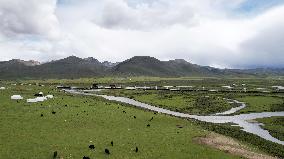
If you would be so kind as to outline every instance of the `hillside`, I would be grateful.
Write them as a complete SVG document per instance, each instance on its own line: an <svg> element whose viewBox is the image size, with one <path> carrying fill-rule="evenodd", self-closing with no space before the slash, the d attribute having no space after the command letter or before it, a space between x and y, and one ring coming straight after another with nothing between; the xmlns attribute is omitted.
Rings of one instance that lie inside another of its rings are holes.
<svg viewBox="0 0 284 159"><path fill-rule="evenodd" d="M143 76L170 77L193 76L234 76L238 77L249 76L284 76L284 69L269 69L267 68L239 70L241 69L221 69L193 64L182 59L171 60L167 61L161 61L153 57L145 56L136 56L119 63L112 63L107 61L101 62L94 58L90 57L85 59L73 56L71 56L66 58L45 63L41 63L34 61L13 60L0 62L0 79L35 79L58 78L71 78L90 77L113 76Z"/></svg>
<svg viewBox="0 0 284 159"><path fill-rule="evenodd" d="M202 66L194 64L193 64L182 59L178 59L166 61L161 61L153 57L145 56L136 56L132 58L124 61L115 66L112 70L112 74L118 75L139 76L151 76L168 77L195 76L222 76L226 75L235 76L244 76L249 75L249 73L243 72L233 71L225 69L220 69L207 66Z"/></svg>
<svg viewBox="0 0 284 159"><path fill-rule="evenodd" d="M17 79L22 78L20 79L27 78L25 79L34 78L75 78L84 77L101 76L106 74L108 68L102 64L97 60L92 58L84 59L79 58L74 56L71 56L66 58L46 63L39 65L29 66L15 60L0 62L0 79Z"/></svg>

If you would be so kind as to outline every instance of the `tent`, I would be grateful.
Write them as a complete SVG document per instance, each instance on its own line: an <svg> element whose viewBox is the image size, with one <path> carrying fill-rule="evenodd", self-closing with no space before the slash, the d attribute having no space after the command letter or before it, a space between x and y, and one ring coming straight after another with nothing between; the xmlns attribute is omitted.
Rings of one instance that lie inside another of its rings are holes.
<svg viewBox="0 0 284 159"><path fill-rule="evenodd" d="M35 99L27 99L28 104L29 103L34 103L38 101Z"/></svg>
<svg viewBox="0 0 284 159"><path fill-rule="evenodd" d="M22 100L24 98L20 95L12 95L11 98L13 100Z"/></svg>
<svg viewBox="0 0 284 159"><path fill-rule="evenodd" d="M37 100L39 102L44 102L42 101L46 100L48 99L46 97L36 97L35 100Z"/></svg>
<svg viewBox="0 0 284 159"><path fill-rule="evenodd" d="M53 98L53 95L46 95L46 98L51 98L49 99Z"/></svg>

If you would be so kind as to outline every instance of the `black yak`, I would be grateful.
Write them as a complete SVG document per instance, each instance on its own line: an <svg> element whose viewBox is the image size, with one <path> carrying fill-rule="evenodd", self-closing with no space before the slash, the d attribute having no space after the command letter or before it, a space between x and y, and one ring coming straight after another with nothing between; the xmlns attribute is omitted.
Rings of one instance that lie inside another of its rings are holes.
<svg viewBox="0 0 284 159"><path fill-rule="evenodd" d="M89 145L90 150L91 149L95 149L95 146L93 145Z"/></svg>
<svg viewBox="0 0 284 159"><path fill-rule="evenodd" d="M34 94L35 97L43 97L43 94L39 93Z"/></svg>
<svg viewBox="0 0 284 159"><path fill-rule="evenodd" d="M56 150L53 154L53 157L54 159L57 158L58 153L57 152Z"/></svg>
<svg viewBox="0 0 284 159"><path fill-rule="evenodd" d="M110 153L111 152L107 149L105 149L105 153L109 155Z"/></svg>

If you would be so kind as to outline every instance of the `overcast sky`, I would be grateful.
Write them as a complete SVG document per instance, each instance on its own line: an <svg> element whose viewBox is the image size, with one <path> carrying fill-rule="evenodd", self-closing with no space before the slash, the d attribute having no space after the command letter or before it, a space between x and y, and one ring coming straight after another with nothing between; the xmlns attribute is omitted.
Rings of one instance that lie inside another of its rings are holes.
<svg viewBox="0 0 284 159"><path fill-rule="evenodd" d="M72 55L83 57L94 57L101 61L107 60L112 62L121 61L134 56L152 56L161 60L178 59L184 59L190 62L198 64L224 68L273 67L284 67L284 0L278 0L0 0L0 61L18 58L26 60L33 59L43 62L61 58Z"/></svg>

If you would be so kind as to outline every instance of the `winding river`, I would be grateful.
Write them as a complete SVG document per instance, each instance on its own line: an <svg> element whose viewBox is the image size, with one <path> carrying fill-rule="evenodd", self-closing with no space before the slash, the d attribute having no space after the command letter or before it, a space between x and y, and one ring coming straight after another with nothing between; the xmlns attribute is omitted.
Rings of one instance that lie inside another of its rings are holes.
<svg viewBox="0 0 284 159"><path fill-rule="evenodd" d="M222 113L218 113L214 115L206 116L191 115L183 113L173 111L162 108L157 107L134 100L129 98L123 97L119 97L104 95L93 94L84 92L81 92L73 90L65 90L65 91L73 94L77 94L93 96L98 96L104 98L108 100L121 102L124 103L130 104L137 107L146 109L157 112L174 116L184 118L188 118L195 119L201 121L213 123L234 123L234 125L239 126L241 127L243 131L254 134L262 138L279 144L284 145L284 141L282 141L270 135L268 131L261 128L262 123L254 122L248 122L251 120L262 118L278 116L284 116L284 112L268 112L256 113L244 114L228 116L221 116L231 114L237 111L246 107L245 103L244 103L234 100L235 103L237 103L241 104L241 106L234 108L231 109Z"/></svg>

